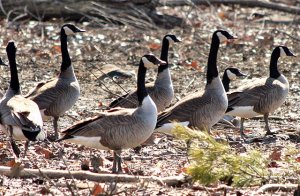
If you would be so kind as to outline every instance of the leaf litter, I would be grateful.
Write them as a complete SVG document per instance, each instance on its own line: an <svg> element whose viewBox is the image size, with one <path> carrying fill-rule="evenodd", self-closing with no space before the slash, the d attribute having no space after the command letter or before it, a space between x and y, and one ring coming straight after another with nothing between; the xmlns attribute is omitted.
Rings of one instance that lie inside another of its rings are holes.
<svg viewBox="0 0 300 196"><path fill-rule="evenodd" d="M250 79L268 75L268 69L271 51L277 45L285 45L292 49L296 54L300 52L298 40L291 37L300 37L299 24L264 23L249 17L254 10L229 6L211 7L200 6L196 7L183 6L174 8L164 7L159 11L183 17L187 25L170 30L160 29L146 31L130 26L115 26L110 24L100 29L87 22L78 25L87 30L81 35L70 38L68 46L77 77L81 86L81 96L76 104L60 120L60 129L64 129L79 120L96 115L103 107L108 105L112 100L125 93L114 81L107 77L101 78L99 71L103 66L110 64L130 73L136 73L139 59L143 54L150 52L160 55L160 41L165 34L172 33L181 38L182 42L172 46L169 52L169 59L175 92L173 104L191 92L203 90L205 85L205 72L210 43L211 33L218 28L224 28L234 33L239 39L233 43L227 43L220 47L218 58L219 69L220 73L228 66L238 67L249 76L245 79ZM1 46L0 55L3 61L7 64L7 58L5 52L5 45L11 38L17 42L17 60L23 95L38 82L55 77L59 72L59 66L61 61L59 43L59 29L63 23L59 21L44 22L42 26L37 22L33 21L20 23L17 28L3 20L0 24ZM254 147L258 149L270 160L269 166L275 173L291 166L299 168L300 156L299 115L300 111L299 100L300 91L299 82L300 70L298 57L280 59L279 68L290 81L290 93L284 105L273 113L270 119L271 127L280 129L280 135L287 136L271 138L258 143L248 144L241 143L235 146L243 153ZM83 168L102 173L110 172L113 154L109 151L101 151L71 144L61 143L40 142L31 144L27 153L28 158L23 160L25 168L48 168L75 171ZM187 155L185 143L169 136L159 135L159 142L145 146L137 153L132 148L123 152L123 164L127 174L137 175L167 177L180 175L186 172L189 162ZM133 185L129 183L93 183L75 180L77 184L87 184L83 188L73 189L79 195L119 194L152 195L210 195L206 191L198 190L188 183L175 187L162 186L156 183L145 183L141 182ZM72 185L72 181L68 179L55 179L49 180L38 177L31 179L8 178L3 175L0 184L0 191L10 194L52 194L59 195L72 193L66 184ZM0 165L15 165L4 133L0 132ZM264 124L261 117L245 121L245 127L255 135L264 133ZM213 131L222 137L226 136L237 138L239 133L233 129L216 126ZM117 81L126 91L136 88L135 77L123 77ZM4 91L7 87L9 76L8 68L1 66L0 85L0 91ZM258 187L245 187L228 190L228 194L234 195L236 191L246 195L255 193ZM276 17L280 16L290 18L295 16L267 10L255 10ZM150 70L145 81L150 82L155 80L157 70ZM45 123L45 129L49 132L53 131L51 121ZM242 81L238 80L231 83L231 89L236 88ZM45 34L43 40L40 33L43 27ZM218 190L214 194L224 194L223 190ZM297 152L288 153L286 149L292 149ZM272 195L281 195L280 190ZM67 165L62 161L62 157L66 160ZM19 142L21 150L24 145ZM217 187L218 183L210 186ZM104 83L109 89L104 88Z"/></svg>

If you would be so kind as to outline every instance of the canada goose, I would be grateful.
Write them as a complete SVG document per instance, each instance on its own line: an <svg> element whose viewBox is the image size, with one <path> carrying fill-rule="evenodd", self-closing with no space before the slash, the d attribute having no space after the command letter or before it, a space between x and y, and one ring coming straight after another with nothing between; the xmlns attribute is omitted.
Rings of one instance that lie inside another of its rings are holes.
<svg viewBox="0 0 300 196"><path fill-rule="evenodd" d="M222 81L225 91L227 92L229 91L229 87L230 81L234 80L238 77L240 77L247 76L247 75L243 73L237 68L229 67L231 68L226 68L223 75Z"/></svg>
<svg viewBox="0 0 300 196"><path fill-rule="evenodd" d="M225 69L222 80L223 85L226 92L227 94L229 91L229 85L231 81L237 79L235 78L240 77L247 76L247 75L243 73L237 68L230 67ZM230 126L234 126L230 121L235 118L229 115L224 115L222 119L219 122L226 124Z"/></svg>
<svg viewBox="0 0 300 196"><path fill-rule="evenodd" d="M213 33L207 67L207 73L206 77L207 81L204 91L191 94L187 96L173 106L169 108L165 111L159 114L155 131L162 132L170 134L172 129L174 126L172 123L174 120L183 125L187 125L190 127L195 127L206 130L210 132L210 128L221 119L225 112L228 104L227 96L220 78L218 73L217 64L217 54L219 47L220 43L226 40L234 39L235 38L226 31L222 30L218 30Z"/></svg>
<svg viewBox="0 0 300 196"><path fill-rule="evenodd" d="M55 134L55 138L58 139L58 119L68 110L73 106L78 99L80 95L80 89L79 84L75 75L74 71L68 51L67 44L67 36L72 35L78 32L85 32L81 29L72 24L66 24L61 27L60 37L62 57L61 70L59 76L48 81L44 82L38 83L36 87L29 92L25 97L30 99L37 103L40 109L43 120L45 120L52 116L54 118L53 123Z"/></svg>
<svg viewBox="0 0 300 196"><path fill-rule="evenodd" d="M240 128L241 136L244 137L245 135L243 131L244 129L243 125L245 118L251 118L259 115L263 115L266 127L266 134L272 134L268 123L268 119L269 113L273 112L283 104L288 94L289 89L289 85L288 81L283 74L280 73L277 66L278 60L280 56L295 56L287 47L283 46L276 46L272 53L269 70L270 74L268 78L257 79L250 82L244 85L239 87L236 92L228 93L228 98L229 102L228 107L226 114L241 117L241 124Z"/></svg>
<svg viewBox="0 0 300 196"><path fill-rule="evenodd" d="M42 118L37 104L29 99L27 99L21 96L15 57L16 57L16 48L13 41L11 41L7 44L6 50L9 62L11 76L10 85L3 97L0 101L0 129L4 131L10 138L10 142L14 153L19 158L20 151L16 144L15 145L14 139L19 140L26 140L24 156L28 146L29 141L44 140L46 136L45 132L42 130L43 124Z"/></svg>
<svg viewBox="0 0 300 196"><path fill-rule="evenodd" d="M145 85L145 77L147 68L160 64L162 65L167 64L151 54L149 55L144 55L141 59L138 70L137 91L138 100L139 104L137 108L114 108L103 113L96 117L87 119L76 124L68 128L62 132L64 134L62 138L58 139L58 141L65 140L72 143L81 144L86 146L103 150L114 150L114 159L112 171L114 173L122 171L120 155L122 149L132 148L139 145L148 139L154 130L157 118L157 109L155 104L147 92Z"/></svg>
<svg viewBox="0 0 300 196"><path fill-rule="evenodd" d="M174 92L170 73L168 61L168 56L169 46L174 42L180 42L175 35L167 34L169 35L165 35L162 41L162 45L161 54L160 58L168 64L162 65L158 67L158 72L157 77L155 82L150 84L146 85L147 90L152 99L155 103L159 112L164 110L168 106L170 105L172 100L174 96ZM138 106L137 95L137 91L133 91L113 101L108 107L115 107L134 108Z"/></svg>

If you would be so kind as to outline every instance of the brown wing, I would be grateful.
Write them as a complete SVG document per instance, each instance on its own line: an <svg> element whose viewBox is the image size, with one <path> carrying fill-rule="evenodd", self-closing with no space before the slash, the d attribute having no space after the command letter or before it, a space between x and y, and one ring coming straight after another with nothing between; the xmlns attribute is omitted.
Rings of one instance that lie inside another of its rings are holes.
<svg viewBox="0 0 300 196"><path fill-rule="evenodd" d="M199 92L191 95L178 102L173 106L167 109L166 111L159 114L158 117L156 128L161 126L166 123L173 121L178 121L180 122L189 121L192 116L198 111L196 110L202 110L200 109L206 106L206 105L211 103L211 100L209 94L201 94L204 92Z"/></svg>
<svg viewBox="0 0 300 196"><path fill-rule="evenodd" d="M131 125L129 124L135 125L134 118L132 115L133 111L132 109L120 109L116 111L111 111L107 113L102 113L99 115L95 117L86 119L77 123L70 127L66 129L62 132L64 134L63 138L59 139L59 141L62 140L67 139L74 136L97 137L103 137L113 131L122 128L122 127L126 129L126 126Z"/></svg>
<svg viewBox="0 0 300 196"><path fill-rule="evenodd" d="M254 106L254 111L255 110L257 110L255 108L261 108L262 105L267 101L269 97L276 94L277 92L277 85L275 84L263 84L253 87L249 87L243 91L237 92L235 92L228 94L228 108L226 112L233 110L233 107L246 106Z"/></svg>

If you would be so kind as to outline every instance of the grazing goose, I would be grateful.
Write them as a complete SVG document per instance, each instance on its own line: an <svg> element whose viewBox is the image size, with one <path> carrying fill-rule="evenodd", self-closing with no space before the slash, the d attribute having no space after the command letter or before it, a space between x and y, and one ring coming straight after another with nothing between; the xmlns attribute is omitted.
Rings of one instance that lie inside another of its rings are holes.
<svg viewBox="0 0 300 196"><path fill-rule="evenodd" d="M217 64L217 54L219 47L220 43L226 40L234 39L235 38L226 31L222 30L218 30L213 33L207 67L207 73L206 77L207 81L204 91L191 94L184 98L173 106L169 108L165 111L159 114L155 131L162 132L170 134L172 129L175 126L171 123L175 121L183 125L187 125L190 127L196 127L200 129L210 131L210 128L221 119L225 112L228 104L227 96L220 78L218 73Z"/></svg>
<svg viewBox="0 0 300 196"><path fill-rule="evenodd" d="M241 72L238 68L234 68L230 67L231 68L226 68L223 75L222 81L225 91L227 92L229 91L229 87L230 81L234 80L238 77L242 77L247 76L247 75Z"/></svg>
<svg viewBox="0 0 300 196"><path fill-rule="evenodd" d="M152 99L155 103L159 112L164 110L168 106L170 105L172 100L174 96L174 92L170 73L168 61L168 56L169 46L174 42L180 42L175 35L169 35L169 34L164 36L162 43L162 47L161 54L160 58L168 64L159 66L158 71L157 77L155 83L151 83L146 86L148 92ZM114 108L115 107L134 108L138 106L137 91L133 91L113 101L108 107Z"/></svg>
<svg viewBox="0 0 300 196"><path fill-rule="evenodd" d="M241 117L241 127L240 125L241 136L244 137L245 135L243 131L244 129L243 125L245 118L251 118L259 115L263 115L266 127L267 134L272 134L268 123L268 119L269 113L273 112L283 104L288 94L289 89L289 85L288 81L283 74L280 73L277 66L278 60L280 56L295 56L287 47L283 46L277 46L272 52L269 70L270 74L268 78L259 79L249 82L245 85L238 88L236 92L228 94L228 98L229 102L228 107L226 114Z"/></svg>
<svg viewBox="0 0 300 196"><path fill-rule="evenodd" d="M150 137L154 130L157 118L157 109L155 104L147 92L145 85L145 77L147 69L159 64L165 65L165 62L158 59L153 54L142 56L139 66L137 85L137 95L139 104L137 108L114 108L103 113L96 117L82 121L68 128L62 132L65 135L57 141L65 140L72 143L81 144L86 146L103 150L114 150L114 159L112 171L114 173L122 171L120 155L122 149L132 148L138 146Z"/></svg>
<svg viewBox="0 0 300 196"><path fill-rule="evenodd" d="M55 138L58 139L58 119L68 110L73 106L78 99L80 95L80 89L79 84L75 75L74 71L68 51L67 44L67 36L72 35L78 32L85 32L72 24L66 24L62 26L60 34L61 46L62 57L61 70L59 76L48 81L44 82L38 83L36 87L25 96L25 97L30 99L37 103L40 109L43 120L45 120L52 116L54 118L53 123L55 134Z"/></svg>
<svg viewBox="0 0 300 196"><path fill-rule="evenodd" d="M26 140L24 156L28 147L29 141L44 140L46 136L45 132L42 130L43 124L42 118L37 104L29 99L27 99L21 96L15 57L16 57L16 48L13 41L10 41L7 46L6 49L10 67L11 78L9 87L3 97L0 101L0 129L4 131L10 138L10 142L14 153L19 158L20 151L16 144L15 145L14 139L19 140Z"/></svg>

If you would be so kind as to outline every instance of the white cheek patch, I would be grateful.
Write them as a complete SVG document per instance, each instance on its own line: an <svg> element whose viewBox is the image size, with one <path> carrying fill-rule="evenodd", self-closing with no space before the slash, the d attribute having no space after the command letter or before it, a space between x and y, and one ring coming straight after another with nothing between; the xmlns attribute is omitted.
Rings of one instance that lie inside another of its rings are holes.
<svg viewBox="0 0 300 196"><path fill-rule="evenodd" d="M152 68L156 66L145 57L142 57L142 61L143 61L145 67L148 68Z"/></svg>
<svg viewBox="0 0 300 196"><path fill-rule="evenodd" d="M282 57L287 56L287 55L283 48L281 47L279 47L280 51L280 56Z"/></svg>
<svg viewBox="0 0 300 196"><path fill-rule="evenodd" d="M68 27L67 26L63 27L64 30L66 35L69 36L70 35L74 35L75 33Z"/></svg>
<svg viewBox="0 0 300 196"><path fill-rule="evenodd" d="M184 122L168 123L164 124L160 127L154 130L154 132L158 132L163 133L170 135L172 135L172 131L177 125L178 127L178 124L182 126L188 126L189 122L190 121L184 121Z"/></svg>
<svg viewBox="0 0 300 196"><path fill-rule="evenodd" d="M226 70L227 75L230 81L231 80L235 80L236 79L236 75L229 70Z"/></svg>
<svg viewBox="0 0 300 196"><path fill-rule="evenodd" d="M219 39L220 42L223 42L227 40L227 38L220 32L218 32L217 35Z"/></svg>
<svg viewBox="0 0 300 196"><path fill-rule="evenodd" d="M166 38L169 42L169 46L171 46L174 42L174 40L169 36L166 37Z"/></svg>

